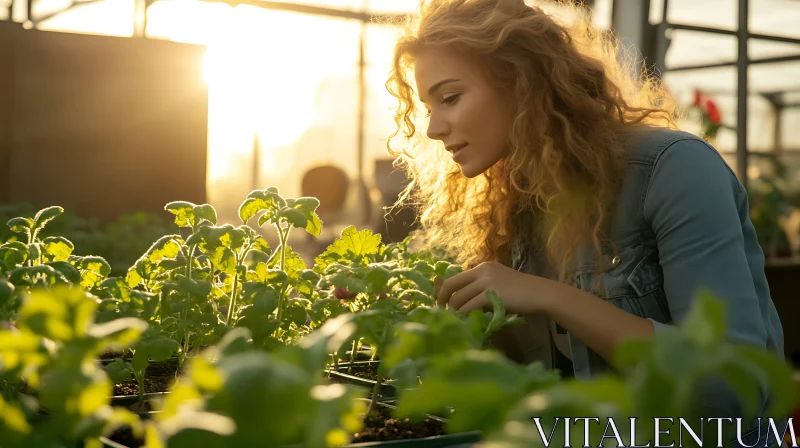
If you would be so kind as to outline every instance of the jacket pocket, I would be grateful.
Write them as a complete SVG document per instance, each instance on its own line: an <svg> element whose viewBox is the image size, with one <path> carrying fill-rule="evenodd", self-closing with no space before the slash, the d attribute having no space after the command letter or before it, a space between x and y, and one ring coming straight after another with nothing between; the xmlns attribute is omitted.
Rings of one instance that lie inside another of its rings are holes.
<svg viewBox="0 0 800 448"><path fill-rule="evenodd" d="M593 274L587 269L577 274L578 283L582 289L591 292L615 306L625 311L643 318L651 318L659 322L668 324L672 321L667 300L663 288L663 275L659 260L657 249L647 247L642 244L619 248L617 255L606 255L611 264L612 268L601 274ZM594 276L599 276L599 284L593 284Z"/></svg>

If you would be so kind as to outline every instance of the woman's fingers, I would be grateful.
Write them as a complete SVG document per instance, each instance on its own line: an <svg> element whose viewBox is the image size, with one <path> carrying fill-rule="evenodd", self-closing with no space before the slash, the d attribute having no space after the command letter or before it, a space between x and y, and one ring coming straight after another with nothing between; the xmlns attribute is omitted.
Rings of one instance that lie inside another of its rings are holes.
<svg viewBox="0 0 800 448"><path fill-rule="evenodd" d="M434 299L438 299L439 292L444 281L445 280L440 277L436 276L434 279Z"/></svg>
<svg viewBox="0 0 800 448"><path fill-rule="evenodd" d="M470 270L462 272L444 280L436 296L437 304L441 306L444 306L449 303L452 295L457 291L472 283L476 278L476 274L474 270Z"/></svg>
<svg viewBox="0 0 800 448"><path fill-rule="evenodd" d="M484 284L478 280L467 285L454 293L448 303L451 308L461 311L462 307L475 297L483 294L486 289Z"/></svg>
<svg viewBox="0 0 800 448"><path fill-rule="evenodd" d="M473 297L464 304L459 310L460 312L469 313L474 310L486 308L489 303L484 290L477 295Z"/></svg>

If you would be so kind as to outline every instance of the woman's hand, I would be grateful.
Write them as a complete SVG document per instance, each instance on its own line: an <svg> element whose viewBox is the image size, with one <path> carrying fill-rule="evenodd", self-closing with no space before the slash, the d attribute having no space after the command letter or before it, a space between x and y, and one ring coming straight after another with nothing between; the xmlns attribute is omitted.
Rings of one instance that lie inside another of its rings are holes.
<svg viewBox="0 0 800 448"><path fill-rule="evenodd" d="M519 272L497 262L487 262L442 281L437 278L435 295L439 306L446 306L467 313L476 309L482 309L490 304L485 292L493 289L501 299L508 313L523 315L533 315L543 312L552 296L550 289L552 281L539 277Z"/></svg>

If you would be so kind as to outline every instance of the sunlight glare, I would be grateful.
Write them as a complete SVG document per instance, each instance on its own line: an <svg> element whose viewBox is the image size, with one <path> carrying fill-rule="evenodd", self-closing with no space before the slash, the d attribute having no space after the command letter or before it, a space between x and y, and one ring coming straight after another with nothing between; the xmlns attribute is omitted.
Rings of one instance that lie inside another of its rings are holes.
<svg viewBox="0 0 800 448"><path fill-rule="evenodd" d="M262 147L261 160L265 174L269 174L275 167L274 151L297 140L312 122L315 113L312 95L318 83L308 60L298 57L302 50L303 43L297 30L301 29L291 15L243 5L228 9L227 15L218 10L213 19L216 24L215 29L210 29L208 11L197 8L181 8L182 15L195 13L198 20L174 20L169 37L174 40L202 40L208 47L203 63L202 71L209 88L209 181L230 176L238 169L231 166L253 152L253 136L258 135Z"/></svg>

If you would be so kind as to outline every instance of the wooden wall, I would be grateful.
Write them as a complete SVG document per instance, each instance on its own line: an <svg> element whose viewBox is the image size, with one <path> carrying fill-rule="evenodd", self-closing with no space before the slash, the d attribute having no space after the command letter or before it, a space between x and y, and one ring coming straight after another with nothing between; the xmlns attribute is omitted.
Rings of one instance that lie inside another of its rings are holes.
<svg viewBox="0 0 800 448"><path fill-rule="evenodd" d="M160 212L168 201L181 200L201 203L205 201L208 121L208 91L201 72L204 47L155 40L23 30L17 23L1 22L0 27L0 202L27 201L37 206L60 205L83 216L109 220L123 213L142 211Z"/></svg>

